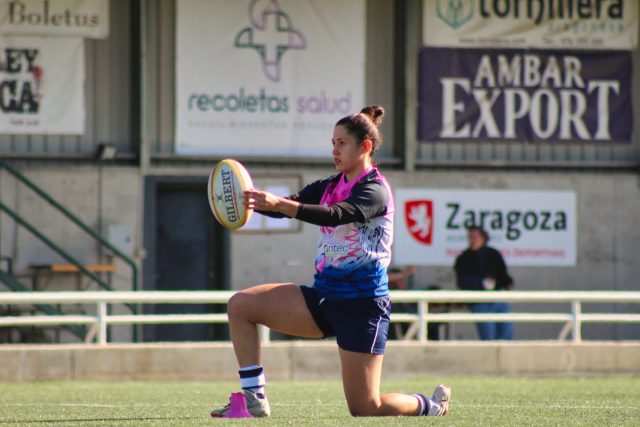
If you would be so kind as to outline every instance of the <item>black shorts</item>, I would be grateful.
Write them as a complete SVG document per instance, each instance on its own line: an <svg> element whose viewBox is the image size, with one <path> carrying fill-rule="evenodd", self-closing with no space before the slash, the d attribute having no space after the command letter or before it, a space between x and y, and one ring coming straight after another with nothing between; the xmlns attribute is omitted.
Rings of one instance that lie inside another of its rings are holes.
<svg viewBox="0 0 640 427"><path fill-rule="evenodd" d="M320 297L316 289L308 286L300 286L307 305L317 325L326 337L336 336L338 346L342 349L354 352L373 354L384 354L390 321L391 303L389 295L380 297L341 299L328 300Z"/></svg>

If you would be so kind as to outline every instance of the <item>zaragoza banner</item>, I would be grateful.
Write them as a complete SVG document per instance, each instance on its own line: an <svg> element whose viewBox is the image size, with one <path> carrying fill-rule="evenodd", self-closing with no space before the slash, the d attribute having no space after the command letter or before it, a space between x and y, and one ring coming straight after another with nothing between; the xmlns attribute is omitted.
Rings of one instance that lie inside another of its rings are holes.
<svg viewBox="0 0 640 427"><path fill-rule="evenodd" d="M423 188L399 188L393 193L396 207L394 255L395 264L417 265L453 266L456 257L468 246L466 228L472 225L483 227L490 236L490 245L501 251L508 266L574 266L577 260L576 247L577 222L575 193L566 191L465 190L457 189L448 190Z"/></svg>
<svg viewBox="0 0 640 427"><path fill-rule="evenodd" d="M344 115L362 109L364 96L365 0L182 0L176 2L177 13L176 116L176 153L186 155L321 157L330 155L332 134L335 123Z"/></svg>
<svg viewBox="0 0 640 427"><path fill-rule="evenodd" d="M79 135L84 133L85 115L84 86L85 76L84 40L79 38L0 37L0 134L70 134Z"/></svg>
<svg viewBox="0 0 640 427"><path fill-rule="evenodd" d="M424 141L449 140L478 140L580 142L600 143L629 142L633 131L632 96L631 80L632 72L631 54L627 51L597 51L455 49L426 47L420 52L418 138Z"/></svg>
<svg viewBox="0 0 640 427"><path fill-rule="evenodd" d="M582 49L601 49L632 50L637 46L638 30L638 0L436 0L423 0L423 37L425 46L444 47L492 48Z"/></svg>
<svg viewBox="0 0 640 427"><path fill-rule="evenodd" d="M0 34L9 35L52 36L93 38L102 39L109 36L109 0L0 0Z"/></svg>

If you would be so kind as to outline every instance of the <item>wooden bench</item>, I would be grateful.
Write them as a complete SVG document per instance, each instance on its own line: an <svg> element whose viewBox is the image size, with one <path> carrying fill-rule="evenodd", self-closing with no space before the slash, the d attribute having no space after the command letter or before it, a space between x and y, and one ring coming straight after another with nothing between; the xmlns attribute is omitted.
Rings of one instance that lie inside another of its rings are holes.
<svg viewBox="0 0 640 427"><path fill-rule="evenodd" d="M76 265L70 264L42 264L38 265L31 265L30 268L33 272L33 277L32 284L33 290L43 290L48 288L51 284L51 282L56 275L65 274L71 274L76 275L76 286L77 290L82 290L87 288L92 281L86 276L82 272ZM100 276L106 275L107 283L111 285L111 276L116 270L116 265L111 263L105 264L90 263L83 266L88 270Z"/></svg>

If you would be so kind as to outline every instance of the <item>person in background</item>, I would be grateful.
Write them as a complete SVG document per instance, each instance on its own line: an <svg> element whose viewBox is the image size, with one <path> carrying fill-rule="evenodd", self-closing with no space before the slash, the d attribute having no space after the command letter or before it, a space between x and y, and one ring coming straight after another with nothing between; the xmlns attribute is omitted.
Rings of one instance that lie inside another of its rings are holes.
<svg viewBox="0 0 640 427"><path fill-rule="evenodd" d="M469 226L467 232L469 247L456 258L454 268L456 275L457 287L462 290L475 291L512 290L514 286L513 280L507 271L506 265L499 251L487 245L490 235L480 226ZM514 333L513 323L508 322L480 322L475 324L481 340L512 340ZM509 304L501 302L470 303L470 308L473 313L511 313Z"/></svg>
<svg viewBox="0 0 640 427"><path fill-rule="evenodd" d="M406 266L402 268L395 267L389 269L387 274L389 283L389 290L409 290L412 277L416 271L416 266ZM409 327L409 325L405 323L395 323L390 326L388 339L403 339L404 336ZM417 313L417 308L416 304L410 303L393 303L393 311L400 313Z"/></svg>
<svg viewBox="0 0 640 427"><path fill-rule="evenodd" d="M407 266L401 269L393 269L388 272L388 277L389 285L390 289L405 290L409 290L408 280L411 276L415 274L416 270L416 266Z"/></svg>
<svg viewBox="0 0 640 427"><path fill-rule="evenodd" d="M410 265L403 268L393 268L388 271L389 288L392 290L407 290L414 289L414 285L411 282L417 270L415 266ZM431 341L434 340L439 340L445 336L448 336L448 325L429 321L427 327L427 339ZM407 324L394 323L388 334L391 339L404 339L409 328ZM393 303L393 310L402 313L418 313L417 304L413 303ZM444 313L450 311L450 305L441 303L429 303L429 313ZM442 290L440 286L433 284L429 284L426 289L431 291ZM445 335L441 336L441 326L446 329Z"/></svg>

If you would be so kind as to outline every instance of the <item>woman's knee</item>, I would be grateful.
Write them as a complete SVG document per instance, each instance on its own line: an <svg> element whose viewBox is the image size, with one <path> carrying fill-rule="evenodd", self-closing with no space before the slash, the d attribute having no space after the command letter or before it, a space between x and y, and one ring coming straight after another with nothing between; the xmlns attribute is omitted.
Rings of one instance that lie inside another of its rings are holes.
<svg viewBox="0 0 640 427"><path fill-rule="evenodd" d="M376 405L376 403L372 401L368 402L363 402L353 403L349 402L348 406L351 416L355 417L359 417L376 416L381 405Z"/></svg>
<svg viewBox="0 0 640 427"><path fill-rule="evenodd" d="M357 407L355 406L349 405L349 411L351 416L354 417L358 417L369 416L368 411L366 411L366 408L358 406Z"/></svg>
<svg viewBox="0 0 640 427"><path fill-rule="evenodd" d="M248 310L250 303L251 297L252 296L242 291L239 291L231 296L227 304L227 312L229 317L232 318L244 317Z"/></svg>

